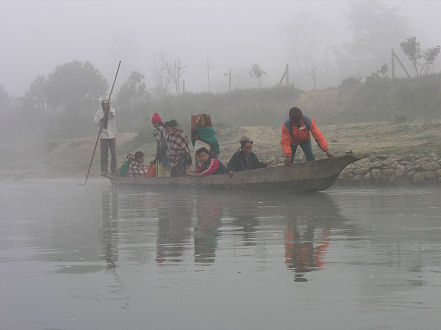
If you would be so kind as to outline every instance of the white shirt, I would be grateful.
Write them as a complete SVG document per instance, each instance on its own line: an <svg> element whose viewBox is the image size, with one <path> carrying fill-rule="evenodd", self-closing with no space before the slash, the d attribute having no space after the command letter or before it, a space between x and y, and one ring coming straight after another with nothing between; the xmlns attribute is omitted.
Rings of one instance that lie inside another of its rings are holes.
<svg viewBox="0 0 441 330"><path fill-rule="evenodd" d="M115 110L114 108L110 108L110 112L109 113L107 129L103 128L102 129L101 134L101 138L104 139L112 139L117 137L117 133L115 121ZM94 119L95 124L100 125L100 120L104 118L104 112L102 109L98 109L96 113Z"/></svg>

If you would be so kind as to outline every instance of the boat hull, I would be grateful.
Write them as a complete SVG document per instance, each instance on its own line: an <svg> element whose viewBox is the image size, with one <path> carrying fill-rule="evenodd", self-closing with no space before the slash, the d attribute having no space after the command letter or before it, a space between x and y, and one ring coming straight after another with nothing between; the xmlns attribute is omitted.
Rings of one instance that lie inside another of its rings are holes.
<svg viewBox="0 0 441 330"><path fill-rule="evenodd" d="M120 185L124 185L160 187L203 188L203 189L232 190L271 191L283 191L296 192L319 191L324 190L330 187L336 180L340 172L348 165L365 157L350 153L342 156L313 161L296 163L291 166L285 166L283 165L246 171L236 172L231 178L228 174L207 176L201 177L174 177L142 178L110 176L109 178L113 184Z"/></svg>

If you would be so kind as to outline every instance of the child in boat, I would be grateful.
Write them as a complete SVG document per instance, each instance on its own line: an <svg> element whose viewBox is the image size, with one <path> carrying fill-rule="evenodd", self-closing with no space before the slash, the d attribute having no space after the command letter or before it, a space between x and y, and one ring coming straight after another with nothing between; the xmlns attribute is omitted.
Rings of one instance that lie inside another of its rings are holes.
<svg viewBox="0 0 441 330"><path fill-rule="evenodd" d="M144 164L144 153L140 151L137 151L134 156L134 161L132 161L129 167L129 175L135 177L144 177L147 171L147 169Z"/></svg>
<svg viewBox="0 0 441 330"><path fill-rule="evenodd" d="M188 172L188 175L193 176L202 176L211 175L222 174L226 173L226 169L224 165L215 157L211 155L208 149L203 147L196 150L196 155L201 164L196 170L195 172Z"/></svg>
<svg viewBox="0 0 441 330"><path fill-rule="evenodd" d="M126 157L127 159L121 166L120 170L119 175L120 176L122 177L127 176L128 170L129 172L130 165L134 158L134 157L133 153L129 153Z"/></svg>

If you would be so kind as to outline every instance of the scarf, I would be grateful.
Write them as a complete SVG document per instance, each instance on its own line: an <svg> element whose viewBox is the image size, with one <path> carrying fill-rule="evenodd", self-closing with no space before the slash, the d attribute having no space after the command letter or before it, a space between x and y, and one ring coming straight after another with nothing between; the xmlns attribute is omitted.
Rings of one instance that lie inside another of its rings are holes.
<svg viewBox="0 0 441 330"><path fill-rule="evenodd" d="M202 141L211 145L213 145L214 150L214 156L217 156L219 153L219 144L217 140L215 132L213 128L214 127L202 127L198 126L197 128L197 132L199 136Z"/></svg>

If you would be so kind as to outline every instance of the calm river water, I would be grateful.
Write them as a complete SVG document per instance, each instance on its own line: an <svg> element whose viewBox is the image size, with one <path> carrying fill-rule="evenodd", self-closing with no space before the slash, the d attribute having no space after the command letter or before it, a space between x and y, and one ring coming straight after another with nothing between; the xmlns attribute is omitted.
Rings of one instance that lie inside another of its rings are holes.
<svg viewBox="0 0 441 330"><path fill-rule="evenodd" d="M135 189L131 188L113 188L105 179L93 179L85 186L74 180L39 180L0 183L0 329L298 329L441 329L441 190L350 190L332 189L327 192L301 195L265 193Z"/></svg>

